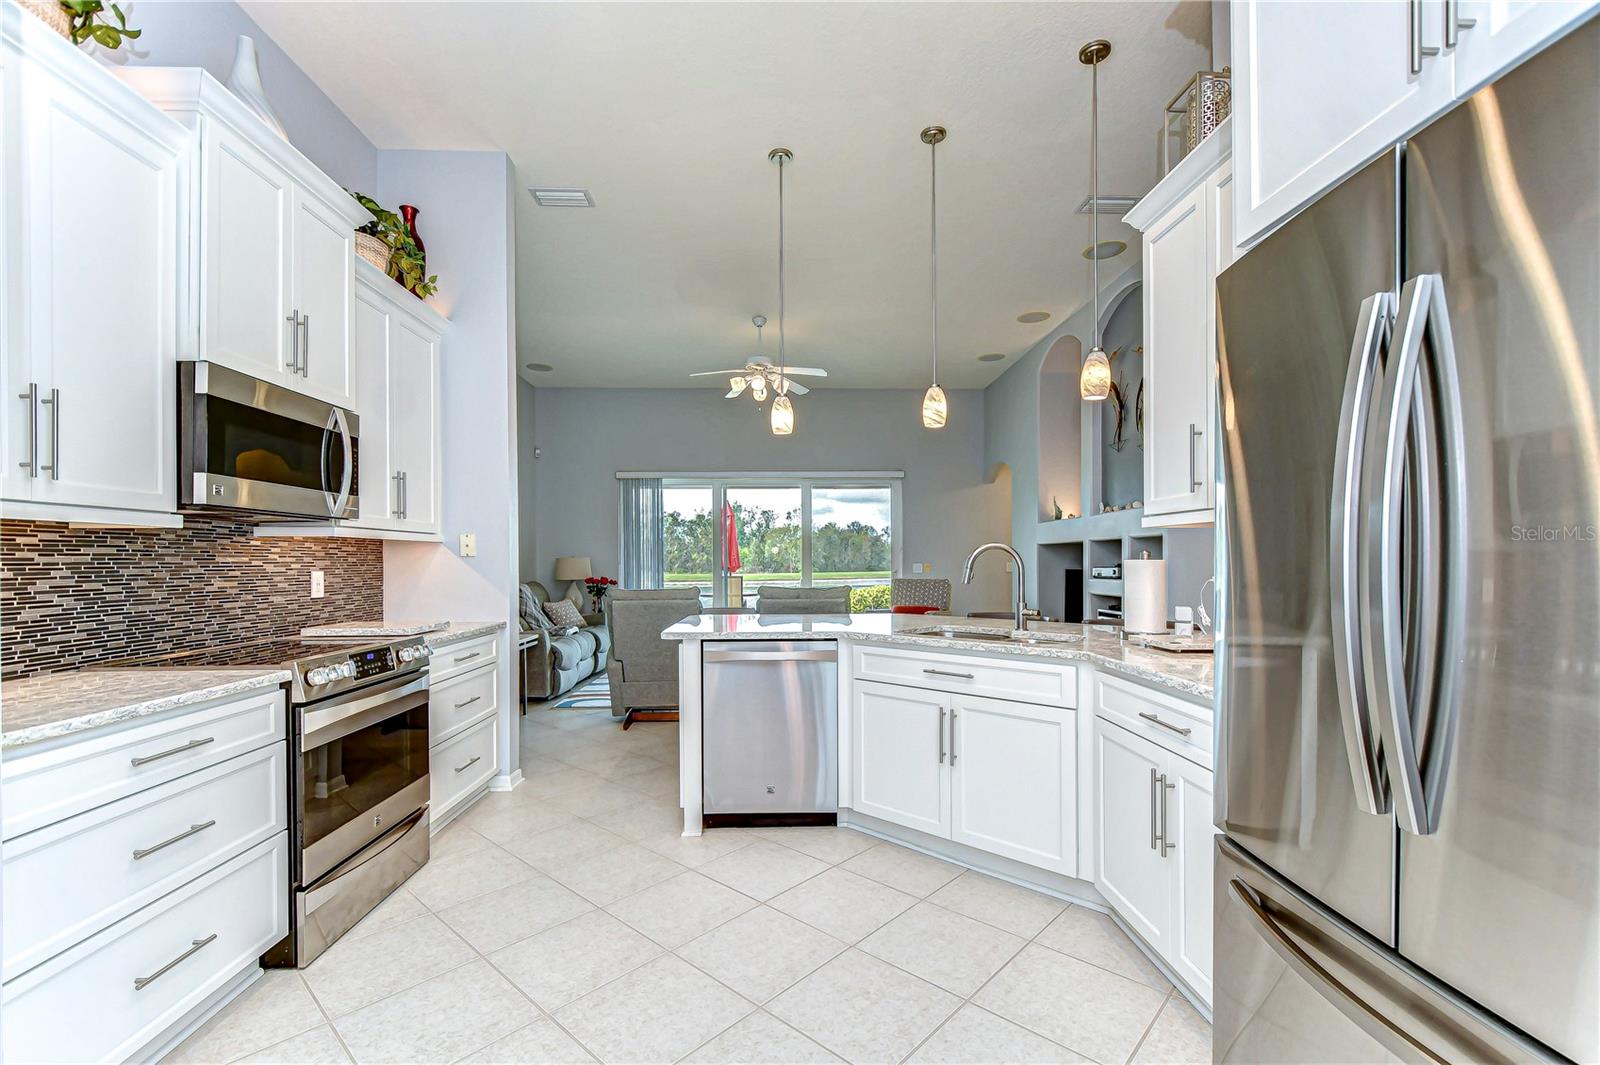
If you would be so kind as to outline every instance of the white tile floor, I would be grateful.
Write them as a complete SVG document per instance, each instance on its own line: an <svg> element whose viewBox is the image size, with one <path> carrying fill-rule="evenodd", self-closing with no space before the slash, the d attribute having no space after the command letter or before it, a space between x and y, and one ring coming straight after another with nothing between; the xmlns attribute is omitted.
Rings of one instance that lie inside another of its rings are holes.
<svg viewBox="0 0 1600 1065"><path fill-rule="evenodd" d="M271 971L169 1056L168 1062L837 1062L1210 1062L1210 1028L1107 917L846 829L714 830L699 839L682 839L676 797L676 725L644 723L624 733L607 712L538 709L523 719L524 784L511 794L492 794L434 838L430 864L306 971Z"/></svg>

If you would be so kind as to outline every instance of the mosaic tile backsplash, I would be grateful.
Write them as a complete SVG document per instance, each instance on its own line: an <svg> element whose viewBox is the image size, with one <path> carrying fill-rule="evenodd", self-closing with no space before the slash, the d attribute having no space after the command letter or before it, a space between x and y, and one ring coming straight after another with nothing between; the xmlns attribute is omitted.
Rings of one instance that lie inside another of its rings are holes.
<svg viewBox="0 0 1600 1065"><path fill-rule="evenodd" d="M189 515L184 528L172 530L74 529L62 524L0 520L0 674L4 679L76 668L117 659L198 648L216 643L294 634L311 625L382 615L383 559L381 542L352 539L254 538L254 525ZM326 597L310 599L310 572L325 571Z"/></svg>

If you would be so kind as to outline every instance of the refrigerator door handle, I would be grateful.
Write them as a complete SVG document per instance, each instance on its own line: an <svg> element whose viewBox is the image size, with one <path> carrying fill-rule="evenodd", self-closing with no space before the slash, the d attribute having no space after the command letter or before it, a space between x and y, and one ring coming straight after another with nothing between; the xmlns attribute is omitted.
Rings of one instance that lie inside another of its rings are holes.
<svg viewBox="0 0 1600 1065"><path fill-rule="evenodd" d="M1439 275L1421 275L1406 282L1401 294L1398 339L1386 369L1380 409L1386 411L1382 446L1373 457L1376 468L1367 482L1379 505L1377 522L1369 522L1369 535L1377 536L1375 559L1365 560L1364 611L1377 636L1369 642L1366 681L1380 709L1378 716L1399 826L1416 836L1435 833L1459 706L1457 668L1465 651L1467 501L1461 472L1465 467L1460 391L1443 281ZM1413 575L1401 572L1408 483L1414 496L1411 533ZM1409 641L1416 653L1409 672L1405 658L1405 591L1408 575L1415 593L1410 607L1416 630ZM1419 740L1414 705L1425 723L1427 750ZM1436 537L1442 548L1435 563L1431 547ZM1424 369L1424 338L1429 359Z"/></svg>
<svg viewBox="0 0 1600 1065"><path fill-rule="evenodd" d="M1381 357L1390 342L1395 300L1390 292L1378 292L1363 301L1349 361L1336 445L1334 478L1329 510L1330 594L1335 672L1345 744L1357 808L1370 815L1388 814L1390 803L1361 665L1361 647L1367 618L1357 605L1361 513L1357 503L1362 497L1363 453L1374 394L1382 373Z"/></svg>
<svg viewBox="0 0 1600 1065"><path fill-rule="evenodd" d="M1273 917L1256 893L1241 878L1231 878L1228 887L1235 901L1242 905L1252 918L1252 926L1259 936L1290 969L1311 987L1322 990L1329 1002L1354 1023L1402 1060L1421 1060L1443 1064L1446 1059L1439 1057L1367 1002L1312 957Z"/></svg>

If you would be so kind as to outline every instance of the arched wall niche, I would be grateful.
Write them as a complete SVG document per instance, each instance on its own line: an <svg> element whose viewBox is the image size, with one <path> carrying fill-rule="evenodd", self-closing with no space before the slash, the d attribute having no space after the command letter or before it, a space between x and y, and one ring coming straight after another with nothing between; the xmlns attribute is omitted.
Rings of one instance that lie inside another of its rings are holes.
<svg viewBox="0 0 1600 1065"><path fill-rule="evenodd" d="M1083 352L1082 342L1075 336L1063 335L1054 342L1041 360L1037 393L1039 408L1039 520L1046 521L1053 519L1055 506L1059 505L1064 515L1083 514L1082 447L1082 402L1079 396L1079 374Z"/></svg>

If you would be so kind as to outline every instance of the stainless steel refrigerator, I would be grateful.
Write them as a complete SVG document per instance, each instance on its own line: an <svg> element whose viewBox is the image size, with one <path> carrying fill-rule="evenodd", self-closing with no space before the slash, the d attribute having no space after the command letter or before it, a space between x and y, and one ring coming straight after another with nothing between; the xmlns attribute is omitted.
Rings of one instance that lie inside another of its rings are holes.
<svg viewBox="0 0 1600 1065"><path fill-rule="evenodd" d="M1220 463L1217 818L1214 1059L1247 1062L1600 1059L1600 345L1600 21L1590 20L1331 191L1225 272L1218 281Z"/></svg>

